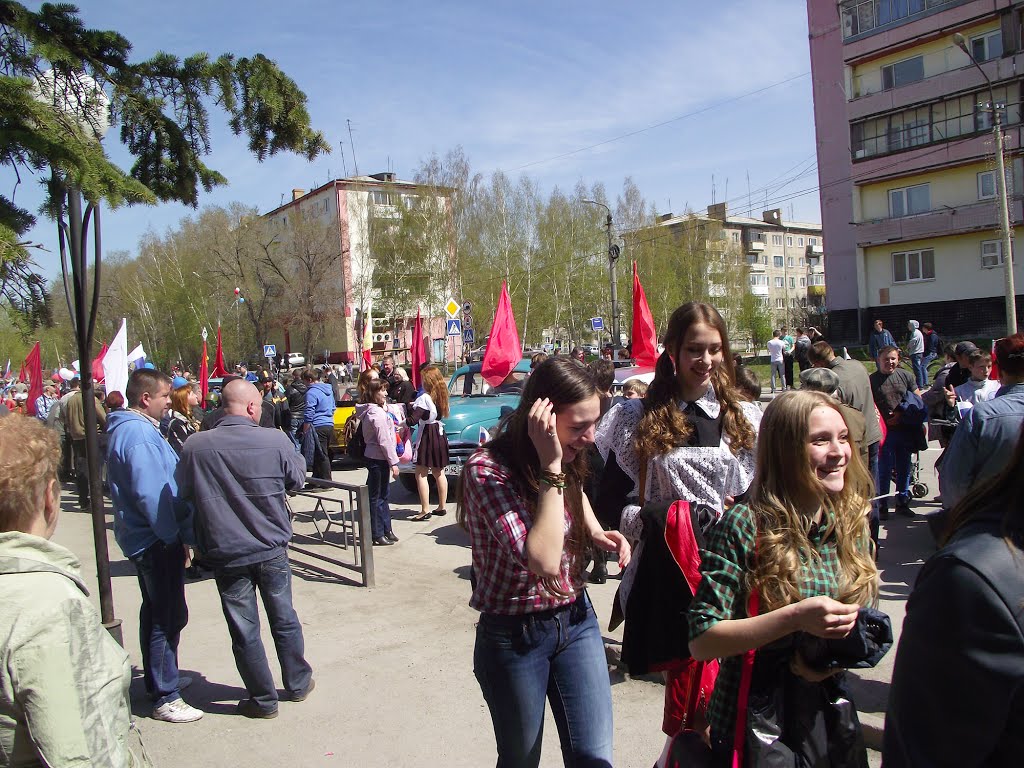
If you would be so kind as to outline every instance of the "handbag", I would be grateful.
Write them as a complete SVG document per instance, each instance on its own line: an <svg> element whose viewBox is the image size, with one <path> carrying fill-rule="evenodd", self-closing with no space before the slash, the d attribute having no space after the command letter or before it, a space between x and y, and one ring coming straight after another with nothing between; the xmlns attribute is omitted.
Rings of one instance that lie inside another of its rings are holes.
<svg viewBox="0 0 1024 768"><path fill-rule="evenodd" d="M712 750L706 732L706 724L699 729L695 728L698 708L700 701L701 681L705 662L697 662L692 669L686 708L680 732L673 737L665 767L670 768L712 768Z"/></svg>

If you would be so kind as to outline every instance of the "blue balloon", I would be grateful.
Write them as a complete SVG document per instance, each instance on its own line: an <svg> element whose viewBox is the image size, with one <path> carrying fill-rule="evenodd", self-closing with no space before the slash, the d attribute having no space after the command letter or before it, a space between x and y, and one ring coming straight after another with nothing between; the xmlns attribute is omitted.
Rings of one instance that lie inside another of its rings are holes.
<svg viewBox="0 0 1024 768"><path fill-rule="evenodd" d="M238 303L245 303L245 299L244 297L240 297L238 301L240 302Z"/></svg>

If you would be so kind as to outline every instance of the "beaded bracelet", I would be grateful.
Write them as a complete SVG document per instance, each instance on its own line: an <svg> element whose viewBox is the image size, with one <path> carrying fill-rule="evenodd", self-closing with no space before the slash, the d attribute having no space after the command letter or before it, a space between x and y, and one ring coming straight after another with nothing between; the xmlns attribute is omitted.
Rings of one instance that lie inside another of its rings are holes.
<svg viewBox="0 0 1024 768"><path fill-rule="evenodd" d="M565 472L557 473L545 470L540 473L539 481L555 488L564 489L566 486L566 476Z"/></svg>

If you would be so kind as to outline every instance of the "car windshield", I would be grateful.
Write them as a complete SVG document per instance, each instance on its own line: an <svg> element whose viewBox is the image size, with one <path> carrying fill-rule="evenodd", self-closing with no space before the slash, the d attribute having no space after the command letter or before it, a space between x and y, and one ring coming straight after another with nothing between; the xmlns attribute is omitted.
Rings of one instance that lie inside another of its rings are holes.
<svg viewBox="0 0 1024 768"><path fill-rule="evenodd" d="M455 377L449 385L449 394L453 397L465 397L502 394L521 394L527 375L526 371L514 371L496 388L492 388L483 378L478 371L471 371Z"/></svg>

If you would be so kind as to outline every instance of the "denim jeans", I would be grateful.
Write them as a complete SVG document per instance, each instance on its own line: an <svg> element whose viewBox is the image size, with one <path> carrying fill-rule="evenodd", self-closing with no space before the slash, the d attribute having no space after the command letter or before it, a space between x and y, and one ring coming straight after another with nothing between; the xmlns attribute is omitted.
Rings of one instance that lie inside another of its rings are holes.
<svg viewBox="0 0 1024 768"><path fill-rule="evenodd" d="M301 694L308 689L312 676L311 666L304 660L304 640L301 625L292 604L291 572L286 553L272 559L240 567L217 569L215 576L224 615L227 622L237 669L250 696L260 707L268 711L277 710L278 695L262 641L256 596L257 587L260 593L281 667L283 685L290 694Z"/></svg>
<svg viewBox="0 0 1024 768"><path fill-rule="evenodd" d="M298 422L293 424L288 433L292 440L297 452L301 453L301 438L299 432L303 422L300 419Z"/></svg>
<svg viewBox="0 0 1024 768"><path fill-rule="evenodd" d="M923 356L922 363L923 368L925 376L925 384L927 384L928 372L928 368L932 361L934 361L937 357L937 353L928 353Z"/></svg>
<svg viewBox="0 0 1024 768"><path fill-rule="evenodd" d="M876 442L869 445L868 449L869 461L869 472L876 488L879 486L878 476L879 460L879 443ZM871 505L871 509L869 521L870 536L875 545L877 550L879 542L879 530L880 526L879 509L879 502L875 501ZM881 491L876 491L874 495L879 495Z"/></svg>
<svg viewBox="0 0 1024 768"><path fill-rule="evenodd" d="M540 761L546 700L550 703L558 730L564 765L576 767L609 768L612 764L612 712L610 682L601 632L589 598L584 594L567 607L524 616L481 615L477 629L474 656L474 672L490 711L496 740L499 768L536 767Z"/></svg>
<svg viewBox="0 0 1024 768"><path fill-rule="evenodd" d="M909 501L910 491L910 478L912 447L910 435L903 429L899 427L891 427L888 432L886 439L879 456L878 475L878 495L888 494L892 475L894 470L896 474L896 491L898 495L897 504L904 504ZM888 501L883 499L880 503L880 508L888 509Z"/></svg>
<svg viewBox="0 0 1024 768"><path fill-rule="evenodd" d="M188 617L184 588L184 571L185 549L179 540L171 544L157 542L133 559L136 569L142 596L140 612L140 645L143 662L145 687L157 706L180 698L177 653L181 630L187 625Z"/></svg>
<svg viewBox="0 0 1024 768"><path fill-rule="evenodd" d="M391 514L389 504L389 489L391 478L391 466L386 460L369 459L365 460L368 470L367 480L371 518L371 534L374 539L380 538L392 530Z"/></svg>
<svg viewBox="0 0 1024 768"><path fill-rule="evenodd" d="M770 380L771 390L774 394L776 390L776 376L778 376L779 384L779 389L785 389L786 384L784 370L784 361L772 361L770 364Z"/></svg>
<svg viewBox="0 0 1024 768"><path fill-rule="evenodd" d="M923 361L923 357L921 353L915 353L910 355L913 370L918 388L922 389L927 386L927 373Z"/></svg>

